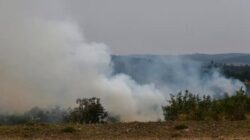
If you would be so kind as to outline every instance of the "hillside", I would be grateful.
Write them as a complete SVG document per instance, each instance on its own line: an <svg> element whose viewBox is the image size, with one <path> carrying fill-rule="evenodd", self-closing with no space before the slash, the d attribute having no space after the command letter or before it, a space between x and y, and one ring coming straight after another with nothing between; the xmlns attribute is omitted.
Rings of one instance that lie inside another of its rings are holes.
<svg viewBox="0 0 250 140"><path fill-rule="evenodd" d="M200 66L209 64L213 62L221 64L228 64L228 67L222 67L227 69L221 71L225 71L228 72L232 71L231 74L238 74L232 77L238 79L242 80L248 77L242 77L243 73L249 72L249 67L242 67L240 66L250 65L250 54L231 53L233 54L212 54L214 55L206 54L202 54L182 55L176 56L178 55L112 55L113 69L113 74L119 74L123 73L128 75L137 82L141 84L155 83L157 85L168 85L173 87L177 84L186 85L191 82L185 80L187 79L191 79L198 76L200 80L199 82L203 82L203 78L206 77L202 71L205 71ZM232 63L235 67L229 67ZM248 94L250 90L248 87ZM175 85L172 84L175 83Z"/></svg>
<svg viewBox="0 0 250 140"><path fill-rule="evenodd" d="M201 62L204 63L208 63L212 61L219 63L232 64L249 64L250 66L250 54L235 53L221 54L200 54L196 53L198 54L177 55L114 55L113 54L112 59L116 64L116 61L130 61L149 60L161 60L159 59L165 60L163 59L167 60L167 59L179 57L179 58L188 59Z"/></svg>
<svg viewBox="0 0 250 140"><path fill-rule="evenodd" d="M166 83L168 79L176 80L172 73L176 70L184 69L191 70L195 69L198 73L201 70L200 65L206 64L210 64L212 61L216 63L224 64L245 65L250 65L250 54L240 54L234 53L236 54L216 54L212 55L206 54L179 55L180 56L174 55L112 55L113 68L114 67L113 73L117 74L122 73L129 75L139 83L160 82L164 82ZM184 72L186 71L181 71Z"/></svg>
<svg viewBox="0 0 250 140"><path fill-rule="evenodd" d="M250 54L230 53L232 54L213 54L215 55L201 54L185 55L184 56L186 57L197 61L206 62L214 61L219 63L232 64L250 64Z"/></svg>

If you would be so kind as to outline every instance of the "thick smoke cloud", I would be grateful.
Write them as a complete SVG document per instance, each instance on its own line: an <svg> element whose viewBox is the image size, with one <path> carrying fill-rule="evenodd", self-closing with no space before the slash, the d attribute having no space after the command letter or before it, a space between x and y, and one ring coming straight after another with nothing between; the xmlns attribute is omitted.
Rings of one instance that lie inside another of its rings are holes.
<svg viewBox="0 0 250 140"><path fill-rule="evenodd" d="M109 50L104 44L94 43L87 43L84 39L75 23L68 21L49 20L41 17L21 15L21 17L15 16L23 9L17 8L15 12L9 15L2 11L1 17L3 21L1 25L0 62L1 67L0 76L1 97L0 102L1 110L12 111L18 111L27 109L37 105L44 107L55 104L66 107L74 104L75 99L79 97L89 97L96 96L101 98L104 105L108 111L115 115L119 115L122 120L155 120L161 117L161 105L164 101L163 95L152 85L139 85L127 76L123 75L110 76L112 70ZM3 6L16 6L12 4Z"/></svg>
<svg viewBox="0 0 250 140"><path fill-rule="evenodd" d="M112 65L109 48L104 44L86 41L75 21L56 18L47 17L42 14L36 14L26 9L30 3L10 1L0 1L0 80L0 110L6 112L18 112L27 110L35 106L44 107L55 105L59 105L65 107L74 106L75 99L81 97L100 97L103 104L107 110L114 115L118 115L124 121L145 121L156 120L162 117L161 106L164 104L169 92L175 92L171 87L165 86L164 88L156 87L154 83L139 84L125 74L112 75ZM221 82L226 83L226 88L233 88L229 90L234 90L239 87L234 85L229 80L214 74L207 88L209 93L214 94L213 85ZM187 83L192 83L191 86L187 85L187 88L195 88L200 86L200 80L192 77L196 77L196 70L191 71L191 76ZM176 76L184 77L180 71L176 71ZM174 65L178 66L178 63L171 61ZM176 83L176 87L180 86ZM225 89L218 87L222 90Z"/></svg>

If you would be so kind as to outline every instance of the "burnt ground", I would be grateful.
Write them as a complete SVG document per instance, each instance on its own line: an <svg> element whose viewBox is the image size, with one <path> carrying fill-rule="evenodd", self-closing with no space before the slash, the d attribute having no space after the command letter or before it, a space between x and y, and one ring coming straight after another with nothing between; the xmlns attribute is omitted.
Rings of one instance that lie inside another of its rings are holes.
<svg viewBox="0 0 250 140"><path fill-rule="evenodd" d="M239 121L205 122L201 121L175 122L148 122L144 123L134 122L127 123L105 124L86 124L82 125L78 124L32 124L18 125L8 126L4 125L0 126L0 139L49 139L53 140L70 139L82 139L95 140L102 139L100 140L125 139L137 140L142 139L150 140L167 139L229 139L250 139L250 120L246 121Z"/></svg>

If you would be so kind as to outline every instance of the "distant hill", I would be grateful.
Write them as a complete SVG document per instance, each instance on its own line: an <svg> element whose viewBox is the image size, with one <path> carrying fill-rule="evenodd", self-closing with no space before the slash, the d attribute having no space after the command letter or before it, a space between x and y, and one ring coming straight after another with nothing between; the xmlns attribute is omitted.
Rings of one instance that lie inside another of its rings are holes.
<svg viewBox="0 0 250 140"><path fill-rule="evenodd" d="M189 58L193 60L204 62L207 62L214 61L218 63L235 64L250 64L250 54L233 53L229 53L231 54L211 54L213 55L207 54L199 54L185 55L182 56Z"/></svg>
<svg viewBox="0 0 250 140"><path fill-rule="evenodd" d="M175 67L177 64L183 66L183 68L188 68L188 66L192 66L196 63L208 64L212 62L224 64L243 65L250 65L250 54L231 53L231 54L202 54L180 55L114 55L112 56L112 60L114 68L114 73L123 73L127 74L140 81L145 81L145 75L151 74L153 72L158 72L162 73L165 75L167 74L165 73L170 71L169 67ZM162 74L159 74L161 77L162 78ZM168 79L170 75L167 75Z"/></svg>
<svg viewBox="0 0 250 140"><path fill-rule="evenodd" d="M129 75L136 81L142 84L154 82L155 83L164 83L170 85L177 82L181 82L181 78L175 76L176 70L181 69L183 70L184 74L189 75L189 70L192 74L193 67L199 67L199 63L208 64L212 62L224 64L243 65L250 65L250 54L230 53L232 54L201 54L179 55L112 55L113 69L113 73L116 74L123 73ZM250 89L248 91L250 94Z"/></svg>
<svg viewBox="0 0 250 140"><path fill-rule="evenodd" d="M212 61L219 63L232 64L238 65L243 64L243 65L246 64L250 65L250 54L234 53L230 53L226 54L197 54L179 55L114 55L113 54L112 59L114 62L123 60L124 61L134 61L132 60L138 61L139 59L142 60L149 60L166 59L180 57L180 58L189 59L197 61L204 63L208 63Z"/></svg>

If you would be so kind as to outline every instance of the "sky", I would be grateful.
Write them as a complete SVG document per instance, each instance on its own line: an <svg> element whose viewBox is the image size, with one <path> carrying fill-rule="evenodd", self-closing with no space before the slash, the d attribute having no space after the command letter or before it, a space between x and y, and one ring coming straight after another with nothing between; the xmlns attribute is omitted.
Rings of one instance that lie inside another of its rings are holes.
<svg viewBox="0 0 250 140"><path fill-rule="evenodd" d="M168 54L213 53L250 53L250 0L72 0L68 1L58 0L34 0L29 2L24 1L20 2L27 7L27 12L31 14L40 14L48 18L69 19L75 21L79 26L88 41L101 42L109 46L113 54Z"/></svg>

